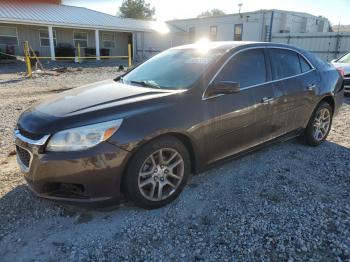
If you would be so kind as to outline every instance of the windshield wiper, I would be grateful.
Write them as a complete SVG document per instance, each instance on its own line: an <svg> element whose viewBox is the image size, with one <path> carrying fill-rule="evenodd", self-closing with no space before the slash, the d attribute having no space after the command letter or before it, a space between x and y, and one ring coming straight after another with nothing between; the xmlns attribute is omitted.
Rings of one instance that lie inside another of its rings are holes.
<svg viewBox="0 0 350 262"><path fill-rule="evenodd" d="M136 84L144 87L155 88L161 88L160 86L152 81L130 81L131 84Z"/></svg>

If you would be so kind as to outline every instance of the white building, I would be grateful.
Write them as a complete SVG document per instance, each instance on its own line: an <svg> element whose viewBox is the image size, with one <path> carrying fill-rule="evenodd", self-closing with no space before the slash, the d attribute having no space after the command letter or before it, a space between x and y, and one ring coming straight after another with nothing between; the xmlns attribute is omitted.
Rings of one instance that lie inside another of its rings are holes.
<svg viewBox="0 0 350 262"><path fill-rule="evenodd" d="M174 46L190 43L204 37L219 41L271 41L273 35L284 33L294 34L299 33L316 33L328 32L330 24L326 18L318 17L308 14L277 10L262 10L254 12L226 15L214 17L198 18L169 21L163 24L152 21L144 21L132 19L124 19L84 8L63 5L60 0L36 0L36 3L25 0L0 0L0 51L15 55L23 55L23 42L28 41L33 50L41 56L48 57L52 60L66 55L59 55L59 46L72 46L73 53L68 56L74 56L79 43L82 56L96 56L97 61L102 56L125 56L128 52L128 44L132 44L132 56L134 60L141 61L159 52Z"/></svg>
<svg viewBox="0 0 350 262"><path fill-rule="evenodd" d="M320 16L315 16L305 13L277 10L259 10L259 11L236 14L232 14L213 17L198 18L177 20L168 21L167 23L188 33L188 41L192 42L202 38L210 38L211 40L224 41L240 40L247 41L271 41L272 34L281 33L288 33L292 34L299 33L305 33L328 32L330 25L328 19Z"/></svg>

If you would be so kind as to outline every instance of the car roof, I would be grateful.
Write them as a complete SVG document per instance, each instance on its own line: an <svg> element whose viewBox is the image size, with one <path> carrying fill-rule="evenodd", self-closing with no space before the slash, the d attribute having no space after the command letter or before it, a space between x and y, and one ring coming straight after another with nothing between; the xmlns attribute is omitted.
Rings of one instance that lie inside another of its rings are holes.
<svg viewBox="0 0 350 262"><path fill-rule="evenodd" d="M254 47L258 48L260 47L289 49L299 53L303 55L309 62L312 66L318 68L322 68L329 65L323 61L319 58L310 52L298 47L292 45L279 43L269 42L240 41L220 41L210 42L208 41L202 42L201 41L193 44L184 45L175 47L170 49L175 49L182 50L191 49L222 50L226 52L231 52L236 51L247 48L254 48Z"/></svg>
<svg viewBox="0 0 350 262"><path fill-rule="evenodd" d="M266 47L278 47L291 48L296 50L300 50L299 49L293 46L289 45L276 43L266 42L244 41L212 41L214 42L206 41L200 41L195 43L186 45L178 46L171 49L198 49L202 48L211 49L216 49L229 50L234 49L240 47L257 47L261 46Z"/></svg>

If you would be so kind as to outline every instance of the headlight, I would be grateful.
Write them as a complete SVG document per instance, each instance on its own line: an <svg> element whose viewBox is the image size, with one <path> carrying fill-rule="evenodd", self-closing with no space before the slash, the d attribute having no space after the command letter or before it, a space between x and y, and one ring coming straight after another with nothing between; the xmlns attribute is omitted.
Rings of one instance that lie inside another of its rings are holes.
<svg viewBox="0 0 350 262"><path fill-rule="evenodd" d="M119 128L123 120L121 119L100 123L71 129L64 130L57 133L52 136L47 146L47 151L63 152L64 151L78 151L90 148L95 146L111 137Z"/></svg>

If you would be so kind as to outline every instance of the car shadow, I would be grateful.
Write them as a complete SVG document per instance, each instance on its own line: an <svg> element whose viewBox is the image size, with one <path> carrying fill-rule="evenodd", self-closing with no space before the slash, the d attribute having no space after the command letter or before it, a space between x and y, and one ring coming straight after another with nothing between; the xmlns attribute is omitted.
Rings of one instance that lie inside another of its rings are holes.
<svg viewBox="0 0 350 262"><path fill-rule="evenodd" d="M314 161L313 157L316 158L321 158L320 151L327 151L328 153L337 152L337 156L342 155L349 158L350 149L346 147L327 141L320 146L315 148L304 145L295 139L286 142L273 144L235 158L225 160L221 163L215 165L204 172L192 177L193 182L190 179L188 188L196 188L201 186L198 182L202 179L210 180L212 173L220 177L225 176L225 174L220 174L219 170L227 171L231 169L237 173L240 173L240 169L251 170L259 169L263 165L276 161L268 155L275 155L273 151L277 148L279 152L286 151L284 155L292 160L303 160L302 154L298 155L303 151L308 154L312 153L312 156L306 161ZM121 205L97 206L88 206L69 204L51 200L44 199L36 196L29 188L26 184L22 184L11 190L0 198L0 210L5 211L0 213L0 221L4 221L1 216L6 216L6 210L10 210L15 219L22 219L26 216L30 217L34 207L37 213L50 209L60 210L64 216L66 211L78 214L89 210L100 211L102 212L117 209L121 206L132 206L132 204L122 200ZM265 157L268 162L261 162L259 161L255 164L257 168L252 167L253 159L260 160ZM275 163L274 167L278 169L285 165L285 161ZM331 155L321 157L327 159L329 163L333 162ZM0 234L2 225L0 223Z"/></svg>

